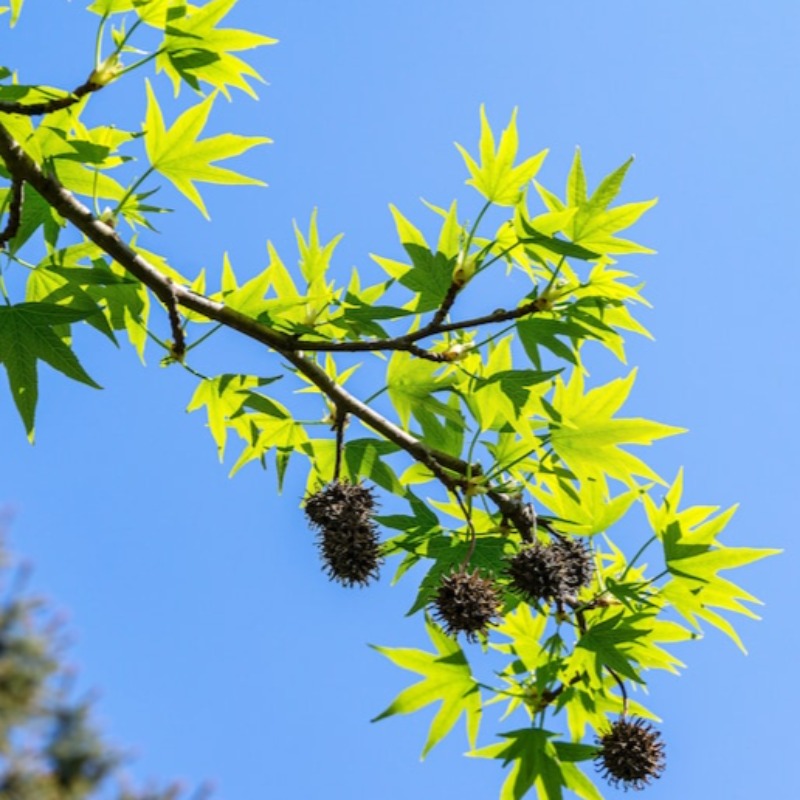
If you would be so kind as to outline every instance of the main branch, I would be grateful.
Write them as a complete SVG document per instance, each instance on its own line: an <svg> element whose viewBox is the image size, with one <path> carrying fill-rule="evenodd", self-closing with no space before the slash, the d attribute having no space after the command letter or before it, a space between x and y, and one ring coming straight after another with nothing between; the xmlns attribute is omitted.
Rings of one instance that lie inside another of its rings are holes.
<svg viewBox="0 0 800 800"><path fill-rule="evenodd" d="M467 475L470 470L467 462L443 452L433 450L349 393L326 374L317 364L301 355L297 342L294 338L188 288L177 285L123 241L113 229L101 221L54 177L45 175L40 168L23 150L0 123L0 155L15 180L27 181L60 214L131 274L151 289L166 306L176 303L272 348L308 379L340 409L353 415L388 440L402 448L418 461L429 466L433 460L440 466L461 475ZM474 464L470 472L476 474L480 471Z"/></svg>

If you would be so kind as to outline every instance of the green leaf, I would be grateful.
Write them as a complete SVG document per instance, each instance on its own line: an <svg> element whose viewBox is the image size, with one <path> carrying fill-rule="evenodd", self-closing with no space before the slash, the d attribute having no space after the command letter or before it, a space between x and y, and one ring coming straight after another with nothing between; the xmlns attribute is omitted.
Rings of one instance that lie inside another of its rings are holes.
<svg viewBox="0 0 800 800"><path fill-rule="evenodd" d="M597 336L594 332L574 321L562 319L553 319L538 316L517 321L517 330L522 344L528 356L539 370L542 366L542 360L539 348L543 347L550 351L557 357L577 365L577 343L584 339ZM559 337L571 339L572 346L565 344Z"/></svg>
<svg viewBox="0 0 800 800"><path fill-rule="evenodd" d="M331 321L331 325L344 331L348 337L355 340L369 337L388 338L388 334L377 321L398 319L415 313L409 310L391 306L374 305L366 302L360 297L348 291L345 295L340 309L342 313Z"/></svg>
<svg viewBox="0 0 800 800"><path fill-rule="evenodd" d="M471 176L466 183L473 186L489 201L502 206L514 206L520 201L522 189L537 173L546 156L548 151L544 150L516 166L514 164L518 148L518 137L516 124L517 108L513 111L509 125L502 133L499 145L495 148L494 137L486 116L485 107L481 105L481 134L479 143L480 163L479 165L461 145L455 144L464 159Z"/></svg>
<svg viewBox="0 0 800 800"><path fill-rule="evenodd" d="M620 520L644 491L637 487L611 498L605 479L601 476L584 482L580 488L580 492L573 495L562 490L557 486L551 487L547 476L542 476L540 486L530 486L531 495L561 520L560 527L565 531L585 536L594 535L606 531Z"/></svg>
<svg viewBox="0 0 800 800"><path fill-rule="evenodd" d="M431 653L414 649L389 648L371 645L375 649L401 668L409 670L423 676L422 680L400 693L386 709L374 718L373 723L393 715L411 713L436 702L442 703L432 722L422 754L423 759L432 748L448 734L463 714L466 719L468 739L473 748L477 738L481 714L481 697L479 685L473 676L466 658L457 641L449 637L432 620L426 619L427 632L437 652Z"/></svg>
<svg viewBox="0 0 800 800"><path fill-rule="evenodd" d="M235 423L230 420L239 413L245 401L247 390L259 386L259 380L255 376L224 374L200 382L189 403L186 411L191 412L206 407L208 427L216 444L220 462L224 457L228 427L234 427Z"/></svg>
<svg viewBox="0 0 800 800"><path fill-rule="evenodd" d="M207 210L194 184L199 181L220 184L265 185L262 181L213 165L212 162L238 155L257 145L271 142L267 137L248 137L232 134L224 134L199 141L197 139L206 123L216 95L211 95L203 101L184 112L169 130L165 129L163 117L156 97L148 80L147 85L148 101L145 124L144 140L148 158L152 167L167 178L208 218Z"/></svg>
<svg viewBox="0 0 800 800"><path fill-rule="evenodd" d="M363 438L346 442L344 454L344 460L351 478L365 477L388 491L402 496L405 491L394 471L384 460L383 456L392 454L398 451L399 447L391 443L375 439Z"/></svg>
<svg viewBox="0 0 800 800"><path fill-rule="evenodd" d="M446 406L452 411L442 419L425 405L416 405L413 410L414 417L420 425L424 440L430 447L457 457L461 455L463 449L466 424L460 409L460 400L454 393L447 398Z"/></svg>
<svg viewBox="0 0 800 800"><path fill-rule="evenodd" d="M10 306L0 306L0 360L5 366L13 399L25 426L29 439L33 441L35 413L38 396L37 360L42 360L68 377L96 388L102 388L89 377L72 351L53 330L55 326L73 323L84 319L96 312L64 307L48 303L23 303Z"/></svg>
<svg viewBox="0 0 800 800"><path fill-rule="evenodd" d="M126 12L132 10L137 4L137 0L95 0L88 6L87 10L98 15L103 17ZM157 3L165 7L170 0L139 0L139 3L143 5Z"/></svg>
<svg viewBox="0 0 800 800"><path fill-rule="evenodd" d="M515 610L505 615L501 623L497 625L495 629L498 634L508 637L512 641L502 644L493 644L492 647L498 651L513 655L520 659L526 671L534 673L541 663L548 659L548 652L540 642L548 622L547 614L540 613L532 613L531 607L522 602Z"/></svg>
<svg viewBox="0 0 800 800"><path fill-rule="evenodd" d="M33 187L26 185L22 209L20 229L12 241L10 249L12 253L16 253L33 235L41 226L43 229L45 242L52 247L56 246L58 236L65 223L58 213L45 201Z"/></svg>
<svg viewBox="0 0 800 800"><path fill-rule="evenodd" d="M451 283L456 255L452 250L449 234L442 230L444 253L440 247L435 254L429 247L423 235L394 205L390 205L390 210L393 216L399 240L412 261L411 265L376 256L372 256L390 275L416 294L413 310L419 313L435 309L441 304ZM445 228L449 225L446 219Z"/></svg>
<svg viewBox="0 0 800 800"><path fill-rule="evenodd" d="M667 568L672 577L662 588L662 596L696 629L701 629L698 620L704 620L728 635L742 651L746 652L742 641L729 621L713 609L719 609L758 618L744 603L759 603L757 599L730 581L721 577L719 572L748 564L781 552L775 549L726 547L717 541L717 537L727 525L737 508L733 507L715 516L718 507L690 507L681 511L678 507L682 492L683 476L681 471L660 506L656 507L649 495L644 497L645 507L650 524L663 544Z"/></svg>
<svg viewBox="0 0 800 800"><path fill-rule="evenodd" d="M530 387L549 381L559 374L563 370L539 371L516 369L510 369L493 373L487 378L477 380L476 392L496 383L501 394L510 400L515 413L518 415L527 404L530 394Z"/></svg>
<svg viewBox="0 0 800 800"><path fill-rule="evenodd" d="M423 313L438 308L441 304L451 283L455 259L449 258L442 253L438 252L434 254L428 249L415 243L404 243L404 247L412 262L412 267L403 273L399 278L399 282L417 295L413 305L413 310L417 313Z"/></svg>
<svg viewBox="0 0 800 800"><path fill-rule="evenodd" d="M23 4L23 0L10 0L10 9L11 13L10 22L10 27L13 28L18 20ZM8 7L4 7L0 11L2 13L8 10Z"/></svg>
<svg viewBox="0 0 800 800"><path fill-rule="evenodd" d="M525 218L524 214L517 214L514 219L521 226L523 234L519 236L519 241L525 244L530 244L542 247L558 255L585 260L592 260L600 257L600 253L574 243L544 234L532 226Z"/></svg>
<svg viewBox="0 0 800 800"><path fill-rule="evenodd" d="M342 238L344 234L339 234L326 244L321 246L317 222L317 209L315 208L312 213L309 226L308 239L306 239L295 222L294 228L300 255L299 267L302 274L309 286L323 278L330 266L330 262L335 248Z"/></svg>
<svg viewBox="0 0 800 800"><path fill-rule="evenodd" d="M433 396L434 392L449 388L453 382L453 377L442 377L435 374L442 371L442 365L434 362L421 361L402 351L395 351L390 359L387 371L387 382L388 392L404 428L408 428L411 414L416 412L420 409L452 419L456 423L460 421L459 412Z"/></svg>
<svg viewBox="0 0 800 800"><path fill-rule="evenodd" d="M500 734L506 741L475 750L466 754L473 757L498 759L502 760L504 766L512 765L511 771L503 785L500 795L500 800L520 800L532 789L536 789L538 800L561 800L564 796L562 790L567 784L556 744L551 741L555 734L546 730L535 728L528 728Z"/></svg>
<svg viewBox="0 0 800 800"><path fill-rule="evenodd" d="M624 402L631 390L635 379L635 369L624 379L617 379L583 394L584 381L581 370L575 368L568 384L558 379L552 405L560 417L551 423L551 440L556 453L584 481L595 476L606 474L630 485L634 482L634 475L664 483L644 462L619 447L623 444L650 444L657 439L683 432L682 429L642 419L616 419L612 416Z"/></svg>
<svg viewBox="0 0 800 800"><path fill-rule="evenodd" d="M609 667L633 681L642 683L637 668L637 660L630 655L631 645L648 633L647 629L635 627L633 621L625 616L623 611L599 622L593 622L588 630L578 641L577 647L593 653L596 658L594 667L596 675L601 678L604 667Z"/></svg>
<svg viewBox="0 0 800 800"><path fill-rule="evenodd" d="M96 300L83 289L78 281L72 282L70 273L78 270L62 269L63 274L58 274L55 269L47 269L40 267L31 272L27 281L25 298L27 302L46 302L67 308L75 309L87 314L86 323L96 328L116 344L116 339L110 324ZM92 273L88 269L81 272Z"/></svg>
<svg viewBox="0 0 800 800"><path fill-rule="evenodd" d="M587 199L587 184L585 174L583 168L580 148L577 147L575 153L570 171L568 175L566 196L567 202L570 206L579 206L586 203Z"/></svg>
<svg viewBox="0 0 800 800"><path fill-rule="evenodd" d="M634 160L632 156L620 167L604 178L598 186L586 204L587 210L591 213L595 213L601 211L605 211L610 204L618 195L627 172Z"/></svg>
<svg viewBox="0 0 800 800"><path fill-rule="evenodd" d="M164 70L171 79L177 95L182 80L199 93L201 80L229 97L228 87L236 87L256 99L256 95L248 82L248 77L264 82L255 69L232 53L275 43L277 40L249 31L233 29L222 29L215 27L236 4L237 0L213 0L200 7L178 6L170 4L165 31L164 45L156 60L157 71Z"/></svg>

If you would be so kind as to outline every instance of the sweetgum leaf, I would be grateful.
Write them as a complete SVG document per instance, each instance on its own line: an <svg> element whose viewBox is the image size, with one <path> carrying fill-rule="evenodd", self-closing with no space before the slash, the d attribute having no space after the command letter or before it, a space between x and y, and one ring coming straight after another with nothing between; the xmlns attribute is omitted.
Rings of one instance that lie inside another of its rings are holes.
<svg viewBox="0 0 800 800"><path fill-rule="evenodd" d="M13 399L25 426L29 439L33 440L35 415L38 396L37 362L41 360L70 378L96 388L101 388L85 371L72 350L54 331L54 327L82 320L97 312L92 310L69 308L47 303L23 303L10 306L0 306L0 362L5 366Z"/></svg>

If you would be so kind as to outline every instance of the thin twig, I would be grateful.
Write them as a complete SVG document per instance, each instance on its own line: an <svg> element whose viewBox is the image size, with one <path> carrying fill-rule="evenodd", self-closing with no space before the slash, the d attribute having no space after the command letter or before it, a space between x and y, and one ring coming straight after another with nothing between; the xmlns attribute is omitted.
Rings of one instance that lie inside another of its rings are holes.
<svg viewBox="0 0 800 800"><path fill-rule="evenodd" d="M170 354L176 361L181 362L186 354L187 349L185 336L178 310L178 300L176 295L174 282L168 278L168 283L171 290L166 300L166 306L171 329L172 341L170 348Z"/></svg>
<svg viewBox="0 0 800 800"><path fill-rule="evenodd" d="M414 344L422 339L442 333L516 320L526 316L548 310L546 301L540 297L514 309L498 309L490 314L449 323L428 324L415 332L388 339L375 339L367 341L349 342L311 341L300 338L292 338L292 345L294 349L311 352L363 352L397 350L411 352L415 355L432 360L448 361L448 357L442 354L415 351Z"/></svg>
<svg viewBox="0 0 800 800"><path fill-rule="evenodd" d="M21 222L21 215L24 198L24 180L16 176L13 176L10 191L10 199L8 209L8 219L5 227L0 232L0 251L4 250L8 242L15 237L19 230Z"/></svg>
<svg viewBox="0 0 800 800"><path fill-rule="evenodd" d="M452 281L441 304L435 313L429 325L434 328L441 324L447 316L455 302L458 295L465 284Z"/></svg>
<svg viewBox="0 0 800 800"><path fill-rule="evenodd" d="M623 705L621 715L623 718L627 717L628 711L628 695L624 683L616 671L607 665L604 664L603 666L619 686L623 700Z"/></svg>
<svg viewBox="0 0 800 800"><path fill-rule="evenodd" d="M102 89L104 85L88 80L68 94L62 97L36 103L26 104L21 102L0 100L0 113L15 114L30 116L36 116L43 115L67 108L79 102L84 96Z"/></svg>
<svg viewBox="0 0 800 800"><path fill-rule="evenodd" d="M343 451L344 447L344 431L347 421L347 416L346 412L342 412L337 408L335 412L335 418L334 427L336 438L335 449L335 460L333 482L339 482Z"/></svg>

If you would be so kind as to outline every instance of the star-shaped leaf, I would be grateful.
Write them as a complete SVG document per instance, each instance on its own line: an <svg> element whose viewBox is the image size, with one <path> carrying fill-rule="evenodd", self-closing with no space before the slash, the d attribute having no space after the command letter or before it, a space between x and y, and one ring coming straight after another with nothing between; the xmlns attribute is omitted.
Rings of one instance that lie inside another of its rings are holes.
<svg viewBox="0 0 800 800"><path fill-rule="evenodd" d="M10 306L0 306L0 362L5 365L12 396L25 426L29 439L33 441L35 412L38 395L37 361L42 360L68 377L96 388L101 388L85 371L72 350L53 330L54 326L64 325L84 319L95 311L60 306L48 303L23 303Z"/></svg>
<svg viewBox="0 0 800 800"><path fill-rule="evenodd" d="M229 29L220 29L216 26L238 0L213 0L200 7L189 7L184 4L170 6L165 29L165 44L156 61L157 70L164 70L171 79L177 95L182 80L198 92L202 80L229 97L228 86L234 86L256 99L256 94L247 82L247 78L263 81L255 69L232 53L275 43L277 40L245 30Z"/></svg>
<svg viewBox="0 0 800 800"><path fill-rule="evenodd" d="M424 675L423 680L402 691L389 706L372 721L377 721L393 715L410 713L436 702L442 703L433 720L422 754L422 758L449 733L463 713L466 717L467 729L470 745L474 747L477 736L481 712L481 698L479 685L473 677L467 660L457 641L449 637L434 623L428 618L427 623L428 633L436 649L436 654L414 649L400 649L372 646L400 667Z"/></svg>
<svg viewBox="0 0 800 800"><path fill-rule="evenodd" d="M727 525L736 510L735 506L720 513L717 506L695 506L679 510L683 484L683 476L681 471L658 508L649 496L644 497L645 509L651 526L663 544L665 560L672 579L662 588L663 595L690 624L699 629L698 619L702 619L726 633L746 653L742 642L731 623L716 610L733 612L754 618L758 618L744 603L760 603L757 599L734 583L720 576L718 572L739 567L782 552L774 549L724 546L717 538Z"/></svg>
<svg viewBox="0 0 800 800"><path fill-rule="evenodd" d="M474 757L502 759L504 766L511 764L512 768L501 790L500 800L521 800L534 786L539 800L562 800L564 788L572 790L576 796L589 800L602 800L602 796L582 771L576 766L576 762L592 759L596 751L595 746L563 742L553 742L554 733L542 729L528 728L501 734L505 741L467 753Z"/></svg>
<svg viewBox="0 0 800 800"><path fill-rule="evenodd" d="M480 164L460 145L456 145L463 158L471 176L467 183L473 186L489 201L502 206L513 206L519 201L522 189L537 173L546 156L548 151L544 150L516 166L514 164L518 148L518 137L516 123L517 110L515 108L508 126L502 133L499 144L495 150L494 137L486 116L485 108L481 105L481 134L479 144Z"/></svg>
<svg viewBox="0 0 800 800"><path fill-rule="evenodd" d="M664 483L642 460L619 448L623 444L649 444L657 439L683 432L682 429L639 418L621 419L612 417L628 397L635 379L635 369L624 379L617 379L583 394L583 377L580 369L575 369L569 382L565 384L558 379L552 405L559 417L551 425L552 444L557 454L577 476L584 480L606 474L632 486L634 475Z"/></svg>
<svg viewBox="0 0 800 800"><path fill-rule="evenodd" d="M194 185L195 181L222 184L234 184L265 185L262 181L244 176L236 172L213 165L212 162L238 155L259 144L269 143L271 139L264 137L249 137L233 134L224 134L198 141L198 137L206 124L215 96L211 95L200 103L190 108L181 115L170 129L166 130L160 107L148 80L147 85L148 103L145 124L144 140L148 158L152 168L166 177L208 218L207 210L199 193Z"/></svg>

